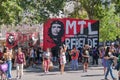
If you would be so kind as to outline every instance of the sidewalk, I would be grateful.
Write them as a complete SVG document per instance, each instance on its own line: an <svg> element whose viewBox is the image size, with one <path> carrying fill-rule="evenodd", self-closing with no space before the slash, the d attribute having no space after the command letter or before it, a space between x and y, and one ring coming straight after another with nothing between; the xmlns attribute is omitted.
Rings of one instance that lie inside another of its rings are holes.
<svg viewBox="0 0 120 80"><path fill-rule="evenodd" d="M99 65L100 66L93 66L91 64L88 70L88 72L83 72L82 67L82 65L79 65L79 70L75 71L72 71L70 67L70 65L66 65L65 72L62 76L60 73L57 65L55 65L53 70L46 74L44 73L42 67L38 66L36 67L38 68L33 68L31 67L24 69L24 75L22 80L104 80L104 76L103 67ZM15 78L16 72L15 70L12 71L13 75L13 78L14 78ZM118 74L116 70L113 70L113 72L115 75L115 77L117 77L117 73ZM110 73L108 77L110 79L108 80L112 80L110 76ZM15 79L12 79L14 80L15 80Z"/></svg>

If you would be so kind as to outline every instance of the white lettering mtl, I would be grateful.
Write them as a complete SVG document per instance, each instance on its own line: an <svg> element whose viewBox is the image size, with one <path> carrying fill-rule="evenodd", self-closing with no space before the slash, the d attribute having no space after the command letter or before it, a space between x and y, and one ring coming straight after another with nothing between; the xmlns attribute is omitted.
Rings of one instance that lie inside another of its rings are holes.
<svg viewBox="0 0 120 80"><path fill-rule="evenodd" d="M92 31L92 27L90 22L86 23L86 21L82 20L84 21L77 21L79 22L75 21L70 22L70 20L66 20L66 33L68 36L70 32L69 32L71 28L73 31L73 35L76 35L77 34L77 25L80 25L78 27L80 27L80 32L79 30L80 34L84 34L84 28L87 23L88 25L88 33L89 35L98 34L98 31Z"/></svg>

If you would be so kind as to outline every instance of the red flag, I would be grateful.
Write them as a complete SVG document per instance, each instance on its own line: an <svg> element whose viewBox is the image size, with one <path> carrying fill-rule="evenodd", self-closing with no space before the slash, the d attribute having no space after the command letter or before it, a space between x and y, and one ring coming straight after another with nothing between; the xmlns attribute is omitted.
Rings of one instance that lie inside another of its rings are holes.
<svg viewBox="0 0 120 80"><path fill-rule="evenodd" d="M8 47L10 49L16 46L17 44L17 35L14 33L7 33L6 36L6 47Z"/></svg>

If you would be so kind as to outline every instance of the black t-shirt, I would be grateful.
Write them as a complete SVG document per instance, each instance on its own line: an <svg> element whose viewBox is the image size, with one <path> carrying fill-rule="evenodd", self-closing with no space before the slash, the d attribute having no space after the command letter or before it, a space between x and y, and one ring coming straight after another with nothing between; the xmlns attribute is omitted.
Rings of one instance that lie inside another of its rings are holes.
<svg viewBox="0 0 120 80"><path fill-rule="evenodd" d="M55 47L51 49L51 50L53 57L58 57L59 51L59 49Z"/></svg>

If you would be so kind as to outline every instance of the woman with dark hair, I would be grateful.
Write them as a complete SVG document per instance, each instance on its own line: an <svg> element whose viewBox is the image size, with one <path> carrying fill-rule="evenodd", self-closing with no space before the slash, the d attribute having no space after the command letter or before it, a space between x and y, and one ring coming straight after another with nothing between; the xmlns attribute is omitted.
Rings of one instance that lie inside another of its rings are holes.
<svg viewBox="0 0 120 80"><path fill-rule="evenodd" d="M67 48L67 46L63 45L62 47L61 45L60 52L60 70L62 75L64 73L64 69L66 62L66 55L65 55Z"/></svg>
<svg viewBox="0 0 120 80"><path fill-rule="evenodd" d="M107 78L109 71L110 73L110 74L113 80L117 80L114 76L112 70L112 68L113 60L117 58L114 56L113 56L111 47L107 47L104 57L106 59L107 63L107 70L105 74L105 80L110 80L108 79Z"/></svg>
<svg viewBox="0 0 120 80"><path fill-rule="evenodd" d="M105 74L107 67L107 63L106 65L107 62L105 58L104 60L105 50L107 48L103 47L99 50L101 61L102 59L102 64L104 68L104 74Z"/></svg>

